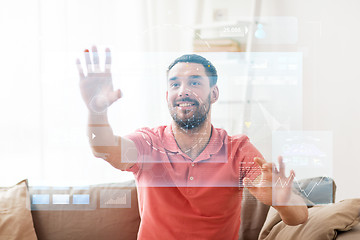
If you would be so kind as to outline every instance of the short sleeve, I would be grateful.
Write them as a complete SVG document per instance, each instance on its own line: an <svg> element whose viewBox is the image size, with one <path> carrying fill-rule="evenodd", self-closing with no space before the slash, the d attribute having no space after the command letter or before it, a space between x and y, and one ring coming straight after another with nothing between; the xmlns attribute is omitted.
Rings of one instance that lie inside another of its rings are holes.
<svg viewBox="0 0 360 240"><path fill-rule="evenodd" d="M148 133L150 130L147 128L142 128L137 130L133 133L125 136L125 138L129 139L134 142L138 153L136 162L134 165L124 171L134 172L132 173L137 174L142 167L142 165L144 161L144 156L149 155L151 151L152 140Z"/></svg>

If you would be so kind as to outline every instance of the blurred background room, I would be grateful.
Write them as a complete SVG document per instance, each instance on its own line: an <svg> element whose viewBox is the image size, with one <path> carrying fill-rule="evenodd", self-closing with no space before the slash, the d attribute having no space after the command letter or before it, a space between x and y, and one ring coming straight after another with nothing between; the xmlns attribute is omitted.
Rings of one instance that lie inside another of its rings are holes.
<svg viewBox="0 0 360 240"><path fill-rule="evenodd" d="M333 177L338 187L336 201L360 196L360 185L356 178L360 170L360 124L360 66L360 34L358 30L360 1L354 0L339 1L281 0L138 0L134 1L116 0L18 0L0 2L1 55L0 59L1 81L0 108L2 112L0 120L1 137L0 142L0 186L13 185L21 179L28 178L30 186L74 186L125 181L133 178L132 173L122 172L92 155L86 132L87 110L80 96L78 75L75 63L76 58L83 60L83 51L96 44L100 52L100 59L104 60L104 51L107 46L111 49L114 87L122 90L124 96L109 109L110 121L116 134L123 135L145 126L167 125L170 119L165 98L166 86L166 70L171 61L182 54L195 52L208 58L218 68L220 97L213 107L212 118L213 126L224 128L231 134L246 134L268 161L277 162L277 155L283 155L288 169L294 168L297 179L321 176Z"/></svg>

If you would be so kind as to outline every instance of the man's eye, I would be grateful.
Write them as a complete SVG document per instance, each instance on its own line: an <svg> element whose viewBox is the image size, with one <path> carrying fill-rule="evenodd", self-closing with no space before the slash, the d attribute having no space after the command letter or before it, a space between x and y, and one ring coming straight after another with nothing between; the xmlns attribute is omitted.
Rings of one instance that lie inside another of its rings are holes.
<svg viewBox="0 0 360 240"><path fill-rule="evenodd" d="M173 83L172 82L171 87L178 87L180 85L177 83Z"/></svg>
<svg viewBox="0 0 360 240"><path fill-rule="evenodd" d="M200 85L200 83L198 82L191 82L191 85L194 86Z"/></svg>

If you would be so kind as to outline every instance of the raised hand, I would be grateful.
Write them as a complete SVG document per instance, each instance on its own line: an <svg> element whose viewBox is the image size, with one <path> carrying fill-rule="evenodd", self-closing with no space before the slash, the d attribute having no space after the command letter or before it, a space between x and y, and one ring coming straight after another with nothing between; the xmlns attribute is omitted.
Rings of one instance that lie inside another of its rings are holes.
<svg viewBox="0 0 360 240"><path fill-rule="evenodd" d="M278 158L279 164L279 171L273 163L267 162L263 159L259 158L255 158L254 161L260 166L261 170L261 176L259 184L254 184L250 179L244 178L245 187L247 187L252 195L265 204L275 206L282 206L297 205L299 201L292 202L292 185L295 175L293 170L290 171L290 176L288 177L285 176L285 165L281 156Z"/></svg>
<svg viewBox="0 0 360 240"><path fill-rule="evenodd" d="M80 88L82 97L84 101L90 112L99 114L106 112L107 108L121 97L121 92L119 89L114 91L113 87L111 71L111 53L109 48L105 49L106 57L105 62L105 66L103 72L100 68L99 57L97 49L94 45L92 48L92 62L91 60L90 53L87 49L84 51L86 68L87 70L87 75L85 75L79 59L76 60L77 67L79 72L80 82Z"/></svg>

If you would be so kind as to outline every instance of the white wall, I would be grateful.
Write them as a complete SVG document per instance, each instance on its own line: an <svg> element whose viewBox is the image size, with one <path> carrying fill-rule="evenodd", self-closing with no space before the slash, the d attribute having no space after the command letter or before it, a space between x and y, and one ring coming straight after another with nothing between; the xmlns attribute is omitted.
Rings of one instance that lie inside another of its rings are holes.
<svg viewBox="0 0 360 240"><path fill-rule="evenodd" d="M357 178L360 167L360 150L358 137L360 133L360 93L360 73L359 68L360 44L360 34L358 30L360 19L358 12L360 8L360 2L356 0L340 1L316 0L266 0L261 2L261 16L287 16L296 17L298 22L298 40L295 44L269 45L254 44L253 51L291 52L303 52L303 131L330 131L333 135L333 176L337 185L337 200L354 197L360 197L360 184ZM249 16L251 12L251 1L245 0L229 0L227 1L205 1L204 20L210 20L211 14L214 8L228 8L229 18L234 19L235 14L239 17Z"/></svg>
<svg viewBox="0 0 360 240"><path fill-rule="evenodd" d="M263 1L261 14L274 16L294 16L298 18L299 30L298 34L299 38L298 42L294 47L293 51L302 51L304 55L303 72L303 130L324 130L333 132L333 173L337 186L337 200L353 197L360 197L360 183L356 180L360 170L360 151L358 137L360 133L360 93L360 73L359 69L360 41L360 34L357 30L360 19L358 12L360 2L356 0L338 1L283 0ZM279 50L272 47L272 51L281 50L287 46L278 46ZM259 50L266 50L259 47Z"/></svg>

